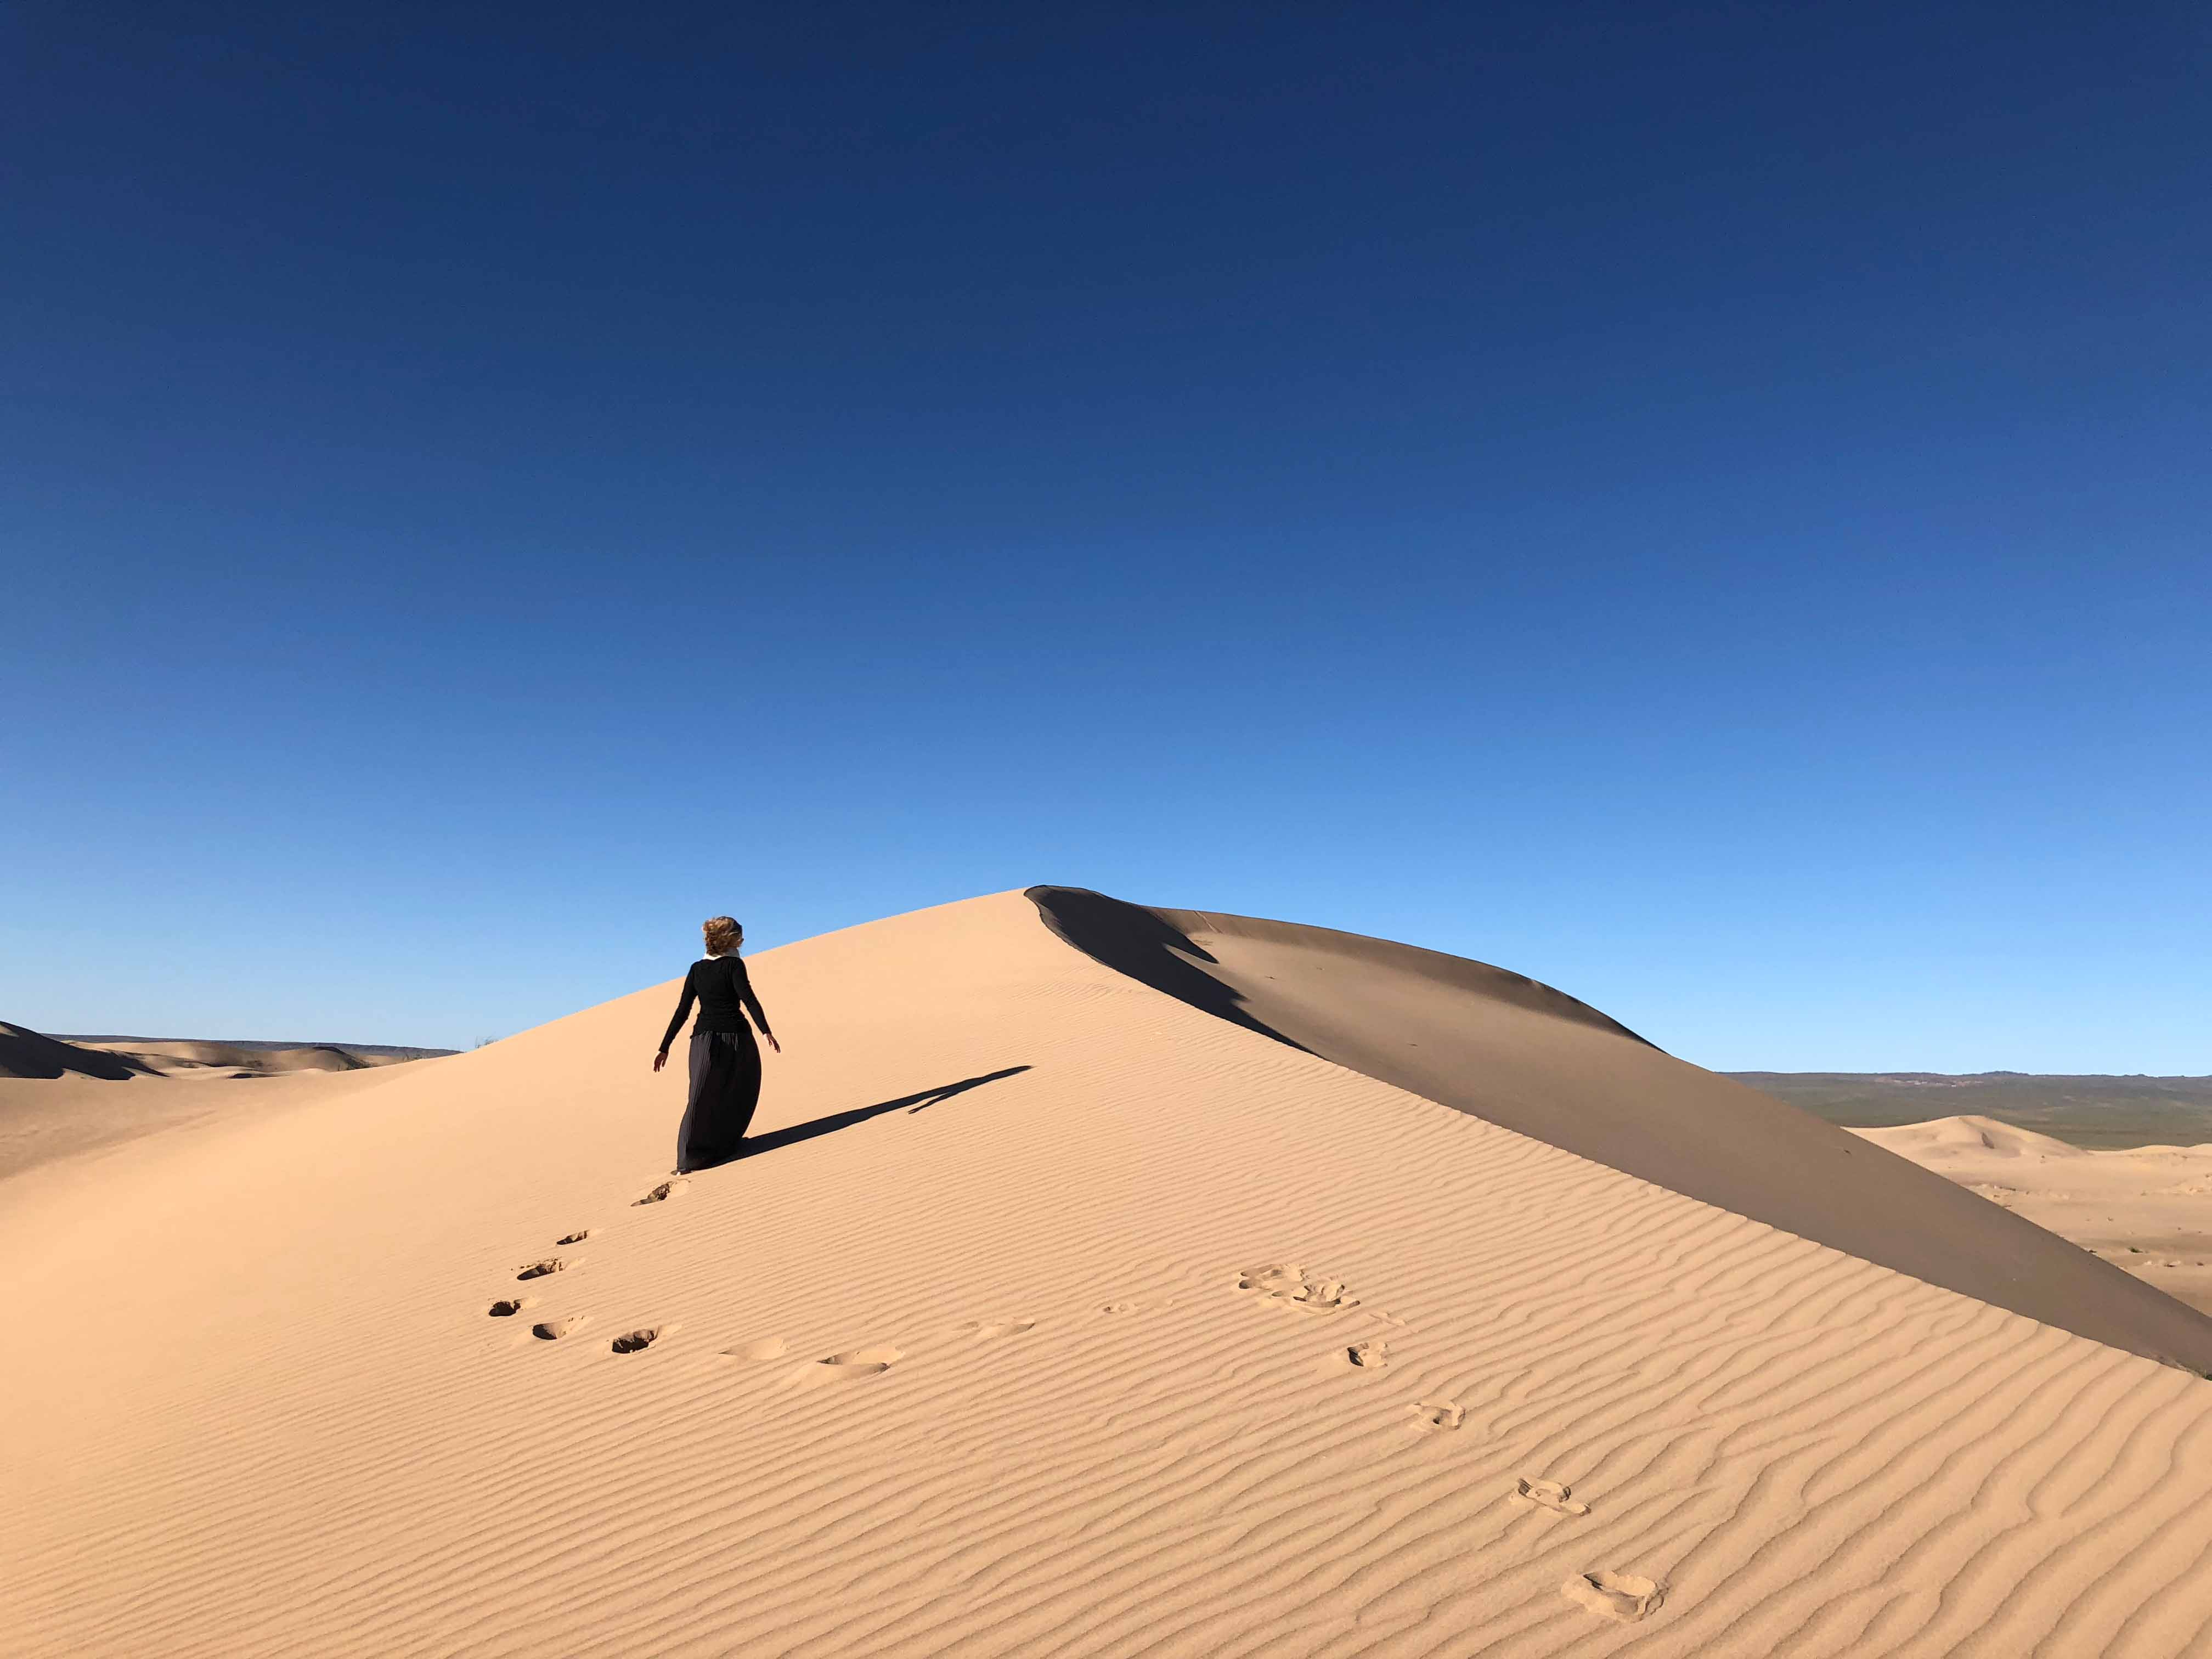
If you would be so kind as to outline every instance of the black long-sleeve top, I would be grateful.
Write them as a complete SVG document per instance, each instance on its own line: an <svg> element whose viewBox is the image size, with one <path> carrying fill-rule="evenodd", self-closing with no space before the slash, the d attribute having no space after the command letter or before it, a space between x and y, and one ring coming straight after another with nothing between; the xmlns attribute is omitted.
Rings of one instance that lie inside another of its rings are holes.
<svg viewBox="0 0 2212 1659"><path fill-rule="evenodd" d="M695 1033L744 1031L746 1011L763 1035L769 1033L769 1021L750 984L744 963L736 954L703 959L694 963L684 980L681 998L660 1047L665 1051L672 1042L696 1000L700 1009Z"/></svg>

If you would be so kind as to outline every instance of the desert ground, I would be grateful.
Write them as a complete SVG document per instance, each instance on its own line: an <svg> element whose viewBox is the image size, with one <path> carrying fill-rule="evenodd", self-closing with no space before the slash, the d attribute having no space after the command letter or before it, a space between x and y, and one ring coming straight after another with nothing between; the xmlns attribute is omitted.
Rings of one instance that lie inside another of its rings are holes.
<svg viewBox="0 0 2212 1659"><path fill-rule="evenodd" d="M2075 1243L2203 1312L2212 1315L2212 1143L2090 1151L2062 1140L1975 1115L1895 1127L1854 1129L1860 1137L1906 1158Z"/></svg>
<svg viewBox="0 0 2212 1659"><path fill-rule="evenodd" d="M682 1079L648 1069L675 988L659 985L471 1053L374 1068L256 1078L0 1080L0 1114L35 1090L134 1091L258 1091L250 1109L207 1111L23 1164L0 1184L0 1280L21 1339L0 1352L10 1422L0 1454L0 1630L22 1655L1747 1655L2212 1654L2212 1320L2031 1218L2084 1205L2201 1237L2212 1148L2112 1160L1966 1120L1853 1133L1677 1060L1573 999L1504 970L1336 933L1036 888L920 911L759 954L751 971L779 1035L750 1157L684 1179L669 1174Z"/></svg>

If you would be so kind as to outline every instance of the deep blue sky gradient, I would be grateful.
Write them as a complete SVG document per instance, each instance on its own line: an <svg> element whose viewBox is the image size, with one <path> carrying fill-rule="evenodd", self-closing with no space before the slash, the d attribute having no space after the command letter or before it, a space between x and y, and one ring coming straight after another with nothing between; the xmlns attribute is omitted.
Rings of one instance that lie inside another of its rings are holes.
<svg viewBox="0 0 2212 1659"><path fill-rule="evenodd" d="M51 1030L467 1044L679 972L710 910L743 916L755 946L1036 880L1383 934L1513 966L1587 999L1689 1060L1723 1066L2212 1072L2206 939L2212 412L2211 27L2200 7L2022 6L380 7L352 20L298 7L0 4L0 1017Z"/></svg>

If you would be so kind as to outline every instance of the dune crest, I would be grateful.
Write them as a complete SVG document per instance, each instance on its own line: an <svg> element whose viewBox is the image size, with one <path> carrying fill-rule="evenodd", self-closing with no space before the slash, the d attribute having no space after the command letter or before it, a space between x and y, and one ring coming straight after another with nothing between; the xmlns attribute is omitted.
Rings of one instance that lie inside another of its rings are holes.
<svg viewBox="0 0 2212 1659"><path fill-rule="evenodd" d="M1433 1656L1637 1650L1670 1656L2190 1656L2212 1643L2212 1584L2200 1569L2212 1506L2212 1388L2193 1377L1637 1178L1203 1011L1068 947L1018 891L921 911L762 953L751 970L786 1048L769 1060L759 1153L640 1205L666 1177L682 1085L649 1071L673 981L446 1061L305 1085L283 1112L168 1133L0 1185L0 1291L24 1340L0 1346L11 1430L0 1443L0 1627L21 1656L870 1654ZM1641 1048L1532 994L1516 1012Z"/></svg>

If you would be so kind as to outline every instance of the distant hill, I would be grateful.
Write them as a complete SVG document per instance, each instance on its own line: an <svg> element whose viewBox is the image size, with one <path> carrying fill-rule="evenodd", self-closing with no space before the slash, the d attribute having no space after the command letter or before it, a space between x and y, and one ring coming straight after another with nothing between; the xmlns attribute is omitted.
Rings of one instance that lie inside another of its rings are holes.
<svg viewBox="0 0 2212 1659"><path fill-rule="evenodd" d="M1842 1127L1886 1127L1958 1115L1988 1116L2094 1150L2165 1143L2190 1146L2212 1141L2212 1077L2032 1074L2006 1071L1961 1075L1920 1073L1865 1073L1736 1072L1725 1075Z"/></svg>

